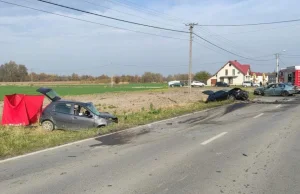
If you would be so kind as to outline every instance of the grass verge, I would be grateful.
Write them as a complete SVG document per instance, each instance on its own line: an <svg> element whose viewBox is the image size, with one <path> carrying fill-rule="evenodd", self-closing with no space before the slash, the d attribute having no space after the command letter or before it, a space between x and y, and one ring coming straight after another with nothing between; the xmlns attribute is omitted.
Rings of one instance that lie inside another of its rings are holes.
<svg viewBox="0 0 300 194"><path fill-rule="evenodd" d="M231 103L231 101L225 101L221 102L205 103L201 102L195 103L184 106L177 106L161 109L156 109L151 103L148 110L143 109L138 112L125 112L121 115L118 115L120 122L105 128L74 131L69 131L57 130L50 132L45 131L39 127L8 127L0 126L0 158L2 159L35 151L68 143L92 137L99 135L121 130L149 123L156 121L173 117L197 111L199 111L220 106Z"/></svg>

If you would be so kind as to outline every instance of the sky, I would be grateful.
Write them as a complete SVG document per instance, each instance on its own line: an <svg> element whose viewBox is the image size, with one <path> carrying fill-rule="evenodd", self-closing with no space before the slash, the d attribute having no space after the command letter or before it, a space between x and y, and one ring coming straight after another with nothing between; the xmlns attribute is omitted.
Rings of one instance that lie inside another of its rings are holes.
<svg viewBox="0 0 300 194"><path fill-rule="evenodd" d="M19 64L24 64L30 71L66 75L74 73L80 74L101 75L141 74L148 71L165 74L188 73L189 59L189 34L162 30L135 25L62 8L47 4L34 0L3 0L5 1L43 10L57 14L88 21L84 22L60 16L10 5L0 2L0 65L12 60ZM144 24L184 31L188 31L187 23L199 23L193 30L196 34L225 49L240 56L233 55L217 48L195 36L193 38L193 72L204 71L214 73L229 60L237 60L243 64L251 64L251 71L262 72L273 72L276 67L275 53L280 53L280 67L299 65L300 53L300 22L256 26L236 27L204 27L200 24L237 24L269 22L296 19L300 19L299 9L300 1L296 0L216 0L212 1L206 0L74 0L49 0L49 1L107 16ZM107 25L125 29L120 29L104 26Z"/></svg>

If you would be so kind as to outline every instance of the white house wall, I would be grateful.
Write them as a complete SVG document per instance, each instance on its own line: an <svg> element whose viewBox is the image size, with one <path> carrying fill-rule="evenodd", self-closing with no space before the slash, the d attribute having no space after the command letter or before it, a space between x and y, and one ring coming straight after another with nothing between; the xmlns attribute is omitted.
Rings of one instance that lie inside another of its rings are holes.
<svg viewBox="0 0 300 194"><path fill-rule="evenodd" d="M257 76L255 82L255 83L260 83L260 82L264 83L263 80L263 76ZM265 83L268 82L268 76L266 76L265 79ZM251 76L251 81L253 81L254 83L254 78L252 77Z"/></svg>
<svg viewBox="0 0 300 194"><path fill-rule="evenodd" d="M208 78L207 85L210 86L211 86L211 80L213 79L217 79L217 82L221 81L221 77L224 76L238 76L236 78L232 78L233 80L232 84L230 85L242 85L243 81L250 81L249 72L247 75L249 76L246 78L243 73L238 70L235 66L231 65L229 64L231 63L227 63L218 73L209 79ZM228 78L224 78L224 82L225 82L229 84L229 82ZM235 75L233 75L233 74L232 70L235 69ZM228 75L225 74L227 68L228 72Z"/></svg>

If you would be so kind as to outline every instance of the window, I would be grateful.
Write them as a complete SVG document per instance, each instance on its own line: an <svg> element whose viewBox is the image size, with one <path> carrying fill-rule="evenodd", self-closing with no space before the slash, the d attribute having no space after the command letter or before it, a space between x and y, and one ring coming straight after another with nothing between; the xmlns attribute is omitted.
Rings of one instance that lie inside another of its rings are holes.
<svg viewBox="0 0 300 194"><path fill-rule="evenodd" d="M235 75L235 69L232 69L232 75Z"/></svg>
<svg viewBox="0 0 300 194"><path fill-rule="evenodd" d="M55 112L66 114L71 114L71 109L72 105L71 104L63 103L58 103L60 104L56 104L55 107Z"/></svg>
<svg viewBox="0 0 300 194"><path fill-rule="evenodd" d="M79 116L85 117L89 117L90 116L90 112L86 107L79 105L75 104L77 105L74 105L74 115Z"/></svg>
<svg viewBox="0 0 300 194"><path fill-rule="evenodd" d="M233 79L231 78L229 78L229 84L233 84Z"/></svg>
<svg viewBox="0 0 300 194"><path fill-rule="evenodd" d="M228 73L228 69L225 70L225 74L227 77Z"/></svg>

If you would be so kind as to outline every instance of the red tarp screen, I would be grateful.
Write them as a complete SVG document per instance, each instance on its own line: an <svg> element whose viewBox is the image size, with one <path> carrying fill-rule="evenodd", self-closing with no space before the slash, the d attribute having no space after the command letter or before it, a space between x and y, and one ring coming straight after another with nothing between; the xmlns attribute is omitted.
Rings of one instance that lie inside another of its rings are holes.
<svg viewBox="0 0 300 194"><path fill-rule="evenodd" d="M41 115L44 97L45 96L39 95L30 95L18 94L14 94L12 95L6 95L4 98L4 104L2 118L2 125L21 125L26 126L34 123L38 121L39 116Z"/></svg>

